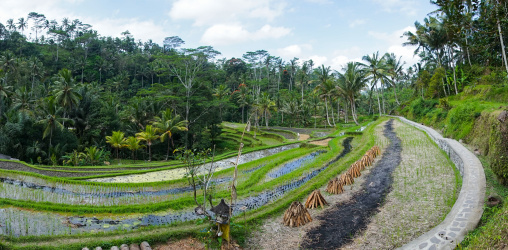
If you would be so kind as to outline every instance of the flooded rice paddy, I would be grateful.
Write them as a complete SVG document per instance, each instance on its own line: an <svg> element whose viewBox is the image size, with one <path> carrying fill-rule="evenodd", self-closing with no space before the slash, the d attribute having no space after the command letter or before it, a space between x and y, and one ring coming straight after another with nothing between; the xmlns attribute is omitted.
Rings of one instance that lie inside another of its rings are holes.
<svg viewBox="0 0 508 250"><path fill-rule="evenodd" d="M159 225L165 225L180 222L194 220L199 218L192 209L177 212L173 211L167 211L163 213L144 215L114 216L107 218L101 218L81 216L71 216L64 214L45 212L36 212L7 207L0 209L0 235L20 236L35 235L54 235L77 234L85 232L99 232L123 229L128 230L146 226ZM239 199L233 208L233 213L236 215L244 211L239 209L245 207L247 211L259 208L282 197L287 193L300 187L316 176L331 164L351 151L350 143L353 138L347 138L344 142L344 151L325 166L303 174L296 179L273 188L251 196ZM154 191L147 190L136 193L124 192L124 191L96 193L78 192L60 187L49 187L25 180L19 181L3 177L1 183L12 187L53 194L72 196L81 199L87 198L92 199L110 198L116 200L128 197L148 197L152 199L158 195L162 195L174 192L186 192L188 187ZM272 176L280 177L291 172L309 162L322 152L315 152L304 157L292 161L275 171L271 172ZM216 183L230 182L230 178L216 179ZM252 172L264 166L259 166L247 171Z"/></svg>
<svg viewBox="0 0 508 250"><path fill-rule="evenodd" d="M135 183L152 182L165 181L179 179L183 178L185 176L186 170L182 168L160 171L159 171L142 174L128 175L109 178L104 178L92 179L89 181L112 183ZM287 150L299 147L299 144L291 144L278 147L262 150L252 152L241 155L238 164L241 164L266 157ZM233 167L238 157L234 156L226 159L215 162L214 164L218 165L216 172Z"/></svg>

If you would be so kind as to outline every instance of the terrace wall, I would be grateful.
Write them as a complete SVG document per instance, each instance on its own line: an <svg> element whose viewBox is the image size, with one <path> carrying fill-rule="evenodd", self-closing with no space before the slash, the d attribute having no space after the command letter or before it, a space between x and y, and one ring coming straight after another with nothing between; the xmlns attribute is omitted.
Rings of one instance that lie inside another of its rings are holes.
<svg viewBox="0 0 508 250"><path fill-rule="evenodd" d="M405 245L400 249L454 249L464 238L467 233L475 228L481 219L485 195L486 180L482 165L478 158L460 143L455 140L442 137L438 132L431 128L406 119L402 117L397 117L403 122L413 126L427 133L432 140L444 151L446 152L459 171L462 177L462 187L459 195L454 205L443 222L418 238Z"/></svg>

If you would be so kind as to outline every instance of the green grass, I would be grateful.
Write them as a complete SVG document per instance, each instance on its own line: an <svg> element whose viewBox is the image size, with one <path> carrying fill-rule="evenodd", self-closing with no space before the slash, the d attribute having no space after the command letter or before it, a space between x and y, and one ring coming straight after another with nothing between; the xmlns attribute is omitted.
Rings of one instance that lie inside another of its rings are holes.
<svg viewBox="0 0 508 250"><path fill-rule="evenodd" d="M130 231L117 231L105 233L75 235L69 236L39 236L15 238L11 237L1 237L8 246L13 249L80 249L86 245L89 247L96 246L108 247L114 244L137 242L146 240L152 244L158 242L164 242L169 238L177 238L187 236L203 237L199 232L204 226L186 222L175 225L143 228ZM315 189L324 185L332 178L344 170L352 163L360 158L374 143L372 132L372 125L363 134L354 136L353 145L353 151L329 167L300 188L290 192L280 199L268 205L254 211L250 211L245 215L246 220L243 219L243 215L234 219L238 225L255 222L271 214L281 213L293 200L301 199ZM266 164L264 167L252 172L250 178L237 186L239 198L254 194L263 190L257 185L266 172L287 161L320 149L321 148L300 148L286 151L279 155L253 161L239 166L239 172L256 167L262 164ZM329 151L317 157L312 164L304 166L299 172L291 173L292 177L297 177L304 171L309 171L316 166L322 166L342 150L341 144L345 136L331 140ZM57 181L69 184L83 185L87 182L58 178L46 177L35 174L27 174L51 181ZM159 187L180 182L181 180L172 182L131 184L120 184L126 187L137 187L150 186ZM250 230L236 228L232 235L240 239ZM182 207L190 207L188 198L178 199L178 205ZM227 169L217 173L217 176L231 176L233 169ZM268 182L263 184L264 189L268 189L280 184L280 182ZM109 186L114 187L119 184L110 183L92 184L87 185ZM219 191L218 196L227 197L229 193ZM172 206L168 203L160 203L153 206ZM119 206L119 210L128 208ZM83 213L87 211L76 211L76 213ZM38 205L53 205L42 203ZM143 209L148 207L138 207Z"/></svg>
<svg viewBox="0 0 508 250"><path fill-rule="evenodd" d="M501 249L508 245L508 206L507 202L508 194L508 187L503 185L500 183L490 167L490 163L486 157L480 156L479 158L483 165L486 178L486 198L490 196L501 198L504 204L503 206L490 208L491 207L484 206L484 212L477 228L466 235L465 239L459 245L458 249Z"/></svg>

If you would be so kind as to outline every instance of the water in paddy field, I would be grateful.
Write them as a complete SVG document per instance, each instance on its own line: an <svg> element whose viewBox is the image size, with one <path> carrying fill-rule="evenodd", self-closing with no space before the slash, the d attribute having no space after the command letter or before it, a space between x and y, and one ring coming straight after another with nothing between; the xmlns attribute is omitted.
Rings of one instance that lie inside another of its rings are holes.
<svg viewBox="0 0 508 250"><path fill-rule="evenodd" d="M121 183L136 183L151 182L172 180L184 178L186 171L184 168L179 168L175 169L159 171L142 174L128 175L109 178L105 178L91 179L90 181L100 182ZM242 154L240 158L238 163L239 165L245 163L262 158L291 149L299 147L299 144L291 144L278 147L256 151L244 154ZM234 156L226 159L215 162L214 163L217 167L216 171L219 171L230 168L234 166L238 156ZM208 162L205 167L208 166Z"/></svg>
<svg viewBox="0 0 508 250"><path fill-rule="evenodd" d="M76 229L65 225L66 217L60 215L55 213L49 213L33 212L22 210L15 208L8 207L8 208L0 208L0 235L15 236L15 237L33 235L62 235L76 233Z"/></svg>
<svg viewBox="0 0 508 250"><path fill-rule="evenodd" d="M180 212L170 212L164 215L142 215L137 217L117 216L103 219L92 217L72 216L70 217L56 213L38 212L33 212L21 210L14 208L5 208L0 210L0 235L24 236L29 235L56 235L77 234L85 232L100 232L111 231L120 229L129 230L152 225L166 225L179 222L195 220L203 217L195 215L193 208ZM350 152L350 143L352 139L351 137L344 140L344 150L334 159L331 162L320 168L304 174L297 179L285 183L270 190L264 191L256 195L244 198L237 201L233 208L233 214L237 215L243 212L240 208L245 207L246 211L259 208L282 197L287 193L296 189L302 186L325 169L332 163L343 157Z"/></svg>
<svg viewBox="0 0 508 250"><path fill-rule="evenodd" d="M278 167L270 171L267 175L270 179L273 179L287 174L293 171L294 170L299 168L312 161L317 156L326 151L318 151L310 154L301 158L297 159L287 163L280 167Z"/></svg>
<svg viewBox="0 0 508 250"><path fill-rule="evenodd" d="M362 126L364 127L360 127L360 128L355 131L357 132L361 132L365 130L367 126Z"/></svg>
<svg viewBox="0 0 508 250"><path fill-rule="evenodd" d="M60 187L52 187L48 186L40 185L34 183L11 179L9 178L0 178L0 183L2 183L24 188L36 190L39 190L50 193L62 194L74 196L79 196L80 199L93 198L116 198L123 197L146 196L160 196L170 194L175 194L189 192L193 190L191 186L179 187L167 189L152 191L139 190L137 191L124 191L102 192L78 192L70 190ZM221 184L232 180L232 177L226 177L222 178L218 178L211 181L212 184L215 185Z"/></svg>

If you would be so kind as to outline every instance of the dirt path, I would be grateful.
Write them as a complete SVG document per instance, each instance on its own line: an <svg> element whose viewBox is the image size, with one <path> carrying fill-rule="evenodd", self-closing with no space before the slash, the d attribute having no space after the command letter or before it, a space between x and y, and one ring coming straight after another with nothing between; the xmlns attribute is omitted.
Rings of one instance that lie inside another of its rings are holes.
<svg viewBox="0 0 508 250"><path fill-rule="evenodd" d="M392 128L393 118L385 126L384 134L391 142L379 161L369 174L365 174L366 180L362 186L362 190L355 194L349 202L335 204L332 208L315 219L320 221L319 226L308 231L302 242L301 247L307 249L335 249L340 247L352 240L352 236L366 227L372 215L377 212L379 207L387 193L389 192L392 181L392 172L401 163L401 153L402 149L400 140L396 135Z"/></svg>
<svg viewBox="0 0 508 250"><path fill-rule="evenodd" d="M283 214L269 217L263 220L263 224L259 230L252 233L247 241L245 249L298 249L300 246L302 238L310 229L319 226L319 220L315 220L303 226L293 228L285 226L282 223ZM352 196L360 190L365 179L365 174L369 173L369 169L366 169L361 177L355 179L355 183L350 186L344 187L344 193L340 195L330 195L325 191L326 185L320 188L321 193L329 204L333 204L343 202L350 200ZM323 209L320 208L309 210L312 218L315 218L334 206L327 206ZM331 162L335 162L349 152L351 148L347 148ZM343 143L345 147L351 142L352 137L348 137ZM300 201L305 202L306 197Z"/></svg>
<svg viewBox="0 0 508 250"><path fill-rule="evenodd" d="M391 191L386 197L383 205L377 214L373 216L367 228L356 236L354 240L341 249L393 249L400 247L430 230L441 222L453 204L453 198L457 191L454 168L447 158L423 132L396 119L393 126L402 143L402 161L393 173L393 180Z"/></svg>

